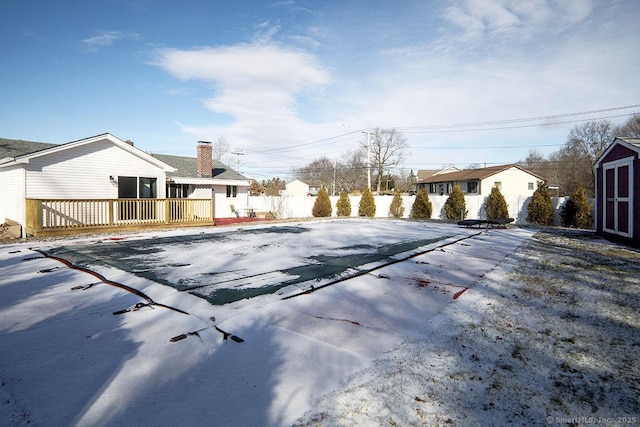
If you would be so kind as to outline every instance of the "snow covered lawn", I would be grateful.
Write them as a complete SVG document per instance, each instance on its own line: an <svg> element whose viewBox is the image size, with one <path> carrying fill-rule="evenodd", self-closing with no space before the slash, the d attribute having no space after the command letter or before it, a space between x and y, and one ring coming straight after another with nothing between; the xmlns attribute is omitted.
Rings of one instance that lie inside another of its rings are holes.
<svg viewBox="0 0 640 427"><path fill-rule="evenodd" d="M210 229L4 245L0 249L0 425L264 425L495 425L510 421L532 425L563 421L566 417L638 416L639 282L638 253L579 233L568 236L517 228L502 230L475 230L437 223L353 219ZM213 296L236 289L255 297L217 306ZM116 316L112 313L146 301L141 295L158 303ZM71 268L40 253L59 256L86 270Z"/></svg>
<svg viewBox="0 0 640 427"><path fill-rule="evenodd" d="M636 251L595 238L590 232L547 230L541 232L510 256L454 304L449 305L424 328L424 333L410 338L375 361L372 366L355 374L345 386L322 399L297 425L341 426L346 425L457 425L466 426L511 425L525 426L548 425L638 425L640 418L640 254Z"/></svg>

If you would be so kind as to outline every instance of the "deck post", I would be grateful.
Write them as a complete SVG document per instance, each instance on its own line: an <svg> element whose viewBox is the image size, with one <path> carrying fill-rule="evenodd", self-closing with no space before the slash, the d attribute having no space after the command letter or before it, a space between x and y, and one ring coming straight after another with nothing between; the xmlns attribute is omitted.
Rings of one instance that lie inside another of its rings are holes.
<svg viewBox="0 0 640 427"><path fill-rule="evenodd" d="M115 219L115 213L116 201L114 200L109 200L108 203L108 216L109 226L113 226L115 222L114 217Z"/></svg>

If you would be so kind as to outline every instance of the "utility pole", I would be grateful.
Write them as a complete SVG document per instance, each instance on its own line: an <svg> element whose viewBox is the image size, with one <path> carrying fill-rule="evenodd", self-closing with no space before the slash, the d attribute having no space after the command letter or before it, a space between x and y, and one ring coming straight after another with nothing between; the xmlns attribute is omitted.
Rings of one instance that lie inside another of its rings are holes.
<svg viewBox="0 0 640 427"><path fill-rule="evenodd" d="M239 165L240 163L240 155L244 155L247 154L242 151L242 150L238 150L230 153L233 154L237 156L236 169L237 172L240 173Z"/></svg>
<svg viewBox="0 0 640 427"><path fill-rule="evenodd" d="M361 133L363 133L367 134L367 170L368 188L370 191L371 187L371 171L370 152L370 148L371 142L370 137L372 132L368 131L361 131Z"/></svg>

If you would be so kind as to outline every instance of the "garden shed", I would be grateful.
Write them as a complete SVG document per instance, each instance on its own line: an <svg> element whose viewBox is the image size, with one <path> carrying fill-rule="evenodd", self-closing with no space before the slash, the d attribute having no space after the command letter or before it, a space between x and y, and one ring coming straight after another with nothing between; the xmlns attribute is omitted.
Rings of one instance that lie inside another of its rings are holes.
<svg viewBox="0 0 640 427"><path fill-rule="evenodd" d="M596 229L598 233L606 237L621 238L640 244L640 138L629 138L617 137L605 150L595 163L596 181Z"/></svg>

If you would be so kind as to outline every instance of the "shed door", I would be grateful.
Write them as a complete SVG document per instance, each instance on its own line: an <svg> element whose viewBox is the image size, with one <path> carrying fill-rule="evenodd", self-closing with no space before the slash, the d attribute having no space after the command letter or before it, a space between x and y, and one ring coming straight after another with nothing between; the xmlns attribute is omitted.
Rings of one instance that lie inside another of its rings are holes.
<svg viewBox="0 0 640 427"><path fill-rule="evenodd" d="M632 237L633 233L633 194L632 187L633 179L632 158L620 160L603 165L603 187L604 191L603 210L604 215L603 220L604 231L628 237Z"/></svg>

